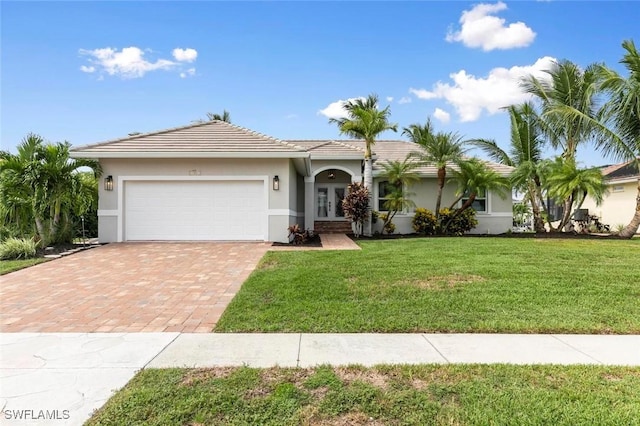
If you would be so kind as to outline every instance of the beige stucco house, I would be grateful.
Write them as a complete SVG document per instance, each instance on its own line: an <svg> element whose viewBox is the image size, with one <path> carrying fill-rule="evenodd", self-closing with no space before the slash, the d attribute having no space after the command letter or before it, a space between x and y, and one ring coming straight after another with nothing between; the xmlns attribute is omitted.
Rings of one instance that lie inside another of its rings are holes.
<svg viewBox="0 0 640 426"><path fill-rule="evenodd" d="M98 158L103 170L103 182L99 190L99 241L104 242L159 240L238 240L287 241L289 226L296 223L307 229L349 226L339 203L346 193L348 184L362 181L364 146L363 141L307 140L281 140L221 121L211 121L74 148L71 154L74 158ZM475 203L479 223L475 233L503 233L512 227L511 197L503 199L489 192ZM384 203L379 166L383 161L404 159L417 146L405 141L378 141L374 148L374 169L373 208L377 210ZM436 170L432 167L421 167L418 171L422 179L420 183L408 189L416 194L414 200L417 207L435 208ZM412 211L396 216L397 233L411 233ZM455 187L446 186L442 206L450 204L454 200ZM490 163L500 173L507 175L511 168Z"/></svg>
<svg viewBox="0 0 640 426"><path fill-rule="evenodd" d="M613 231L620 225L626 225L630 223L635 211L638 183L640 175L635 162L631 161L603 167L602 172L606 180L606 184L608 190L601 205L597 206L595 200L589 197L584 202L582 208L588 209L590 215L596 215L602 223L609 225Z"/></svg>

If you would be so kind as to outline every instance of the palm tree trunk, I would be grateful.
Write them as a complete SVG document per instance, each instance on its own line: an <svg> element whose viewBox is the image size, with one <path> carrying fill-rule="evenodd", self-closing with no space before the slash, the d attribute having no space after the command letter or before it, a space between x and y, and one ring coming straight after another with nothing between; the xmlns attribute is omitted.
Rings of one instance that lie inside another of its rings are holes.
<svg viewBox="0 0 640 426"><path fill-rule="evenodd" d="M567 233L570 229L570 225L571 209L573 205L573 196L564 201L563 206L563 216L559 225L557 229L559 230L563 230Z"/></svg>
<svg viewBox="0 0 640 426"><path fill-rule="evenodd" d="M437 194L435 210L436 222L436 228L438 231L441 227L440 220L440 213L441 203L443 188L445 184L446 172L446 168L442 167L438 169L437 177L438 181L438 190Z"/></svg>
<svg viewBox="0 0 640 426"><path fill-rule="evenodd" d="M453 215L450 218L442 229L443 234L446 231L448 227L453 221L456 218L464 211L468 208L471 207L476 197L476 193L470 193L469 197L461 207L455 211Z"/></svg>
<svg viewBox="0 0 640 426"><path fill-rule="evenodd" d="M640 178L638 184L636 200L636 206L635 213L631 221L618 235L623 238L632 238L637 231L640 226Z"/></svg>
<svg viewBox="0 0 640 426"><path fill-rule="evenodd" d="M364 186L368 189L369 207L367 214L363 231L364 236L372 236L372 189L373 185L372 168L372 162L371 155L365 155L364 180Z"/></svg>
<svg viewBox="0 0 640 426"><path fill-rule="evenodd" d="M535 184L533 182L529 182L528 196L532 207L534 231L537 233L542 233L546 232L543 220L541 216L540 206L537 199L536 194Z"/></svg>

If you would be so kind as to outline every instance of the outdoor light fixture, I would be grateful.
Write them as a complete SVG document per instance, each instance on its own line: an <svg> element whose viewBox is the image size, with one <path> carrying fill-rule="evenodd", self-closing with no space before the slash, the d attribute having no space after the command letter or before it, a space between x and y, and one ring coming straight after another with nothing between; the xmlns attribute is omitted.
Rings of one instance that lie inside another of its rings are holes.
<svg viewBox="0 0 640 426"><path fill-rule="evenodd" d="M107 191L112 191L113 189L113 179L112 175L110 175L106 177L104 181L104 189Z"/></svg>
<svg viewBox="0 0 640 426"><path fill-rule="evenodd" d="M279 191L279 176L277 175L276 174L273 178L273 190L277 191L278 189Z"/></svg>
<svg viewBox="0 0 640 426"><path fill-rule="evenodd" d="M328 175L328 179L333 180L337 177L336 176L334 172L333 171L329 171Z"/></svg>

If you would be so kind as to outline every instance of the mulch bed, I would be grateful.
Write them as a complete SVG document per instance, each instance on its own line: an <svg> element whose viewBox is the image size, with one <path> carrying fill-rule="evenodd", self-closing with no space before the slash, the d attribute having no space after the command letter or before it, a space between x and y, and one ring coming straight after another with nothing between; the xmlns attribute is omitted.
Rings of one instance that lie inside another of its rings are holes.
<svg viewBox="0 0 640 426"><path fill-rule="evenodd" d="M295 245L292 243L286 243L276 242L272 243L272 246L284 246L313 247L322 247L322 244L320 238L318 234L316 234L306 240L301 244Z"/></svg>
<svg viewBox="0 0 640 426"><path fill-rule="evenodd" d="M522 232L512 232L514 233L491 234L465 234L458 237L469 238L514 238L537 239L584 239L588 240L625 239L612 234L583 234L572 232L550 232L544 233ZM388 240L418 238L432 238L453 237L450 235L427 235L415 234L377 234L370 237L365 236L361 236L357 238L352 234L347 234L353 241L363 240Z"/></svg>

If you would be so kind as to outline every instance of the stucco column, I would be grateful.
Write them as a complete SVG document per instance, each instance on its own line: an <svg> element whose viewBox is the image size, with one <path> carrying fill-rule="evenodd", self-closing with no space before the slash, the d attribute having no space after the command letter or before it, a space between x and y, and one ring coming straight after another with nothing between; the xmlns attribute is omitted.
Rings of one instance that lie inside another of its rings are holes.
<svg viewBox="0 0 640 426"><path fill-rule="evenodd" d="M315 176L309 177L304 177L305 187L305 229L314 230L314 221L315 217L314 212L314 198Z"/></svg>

